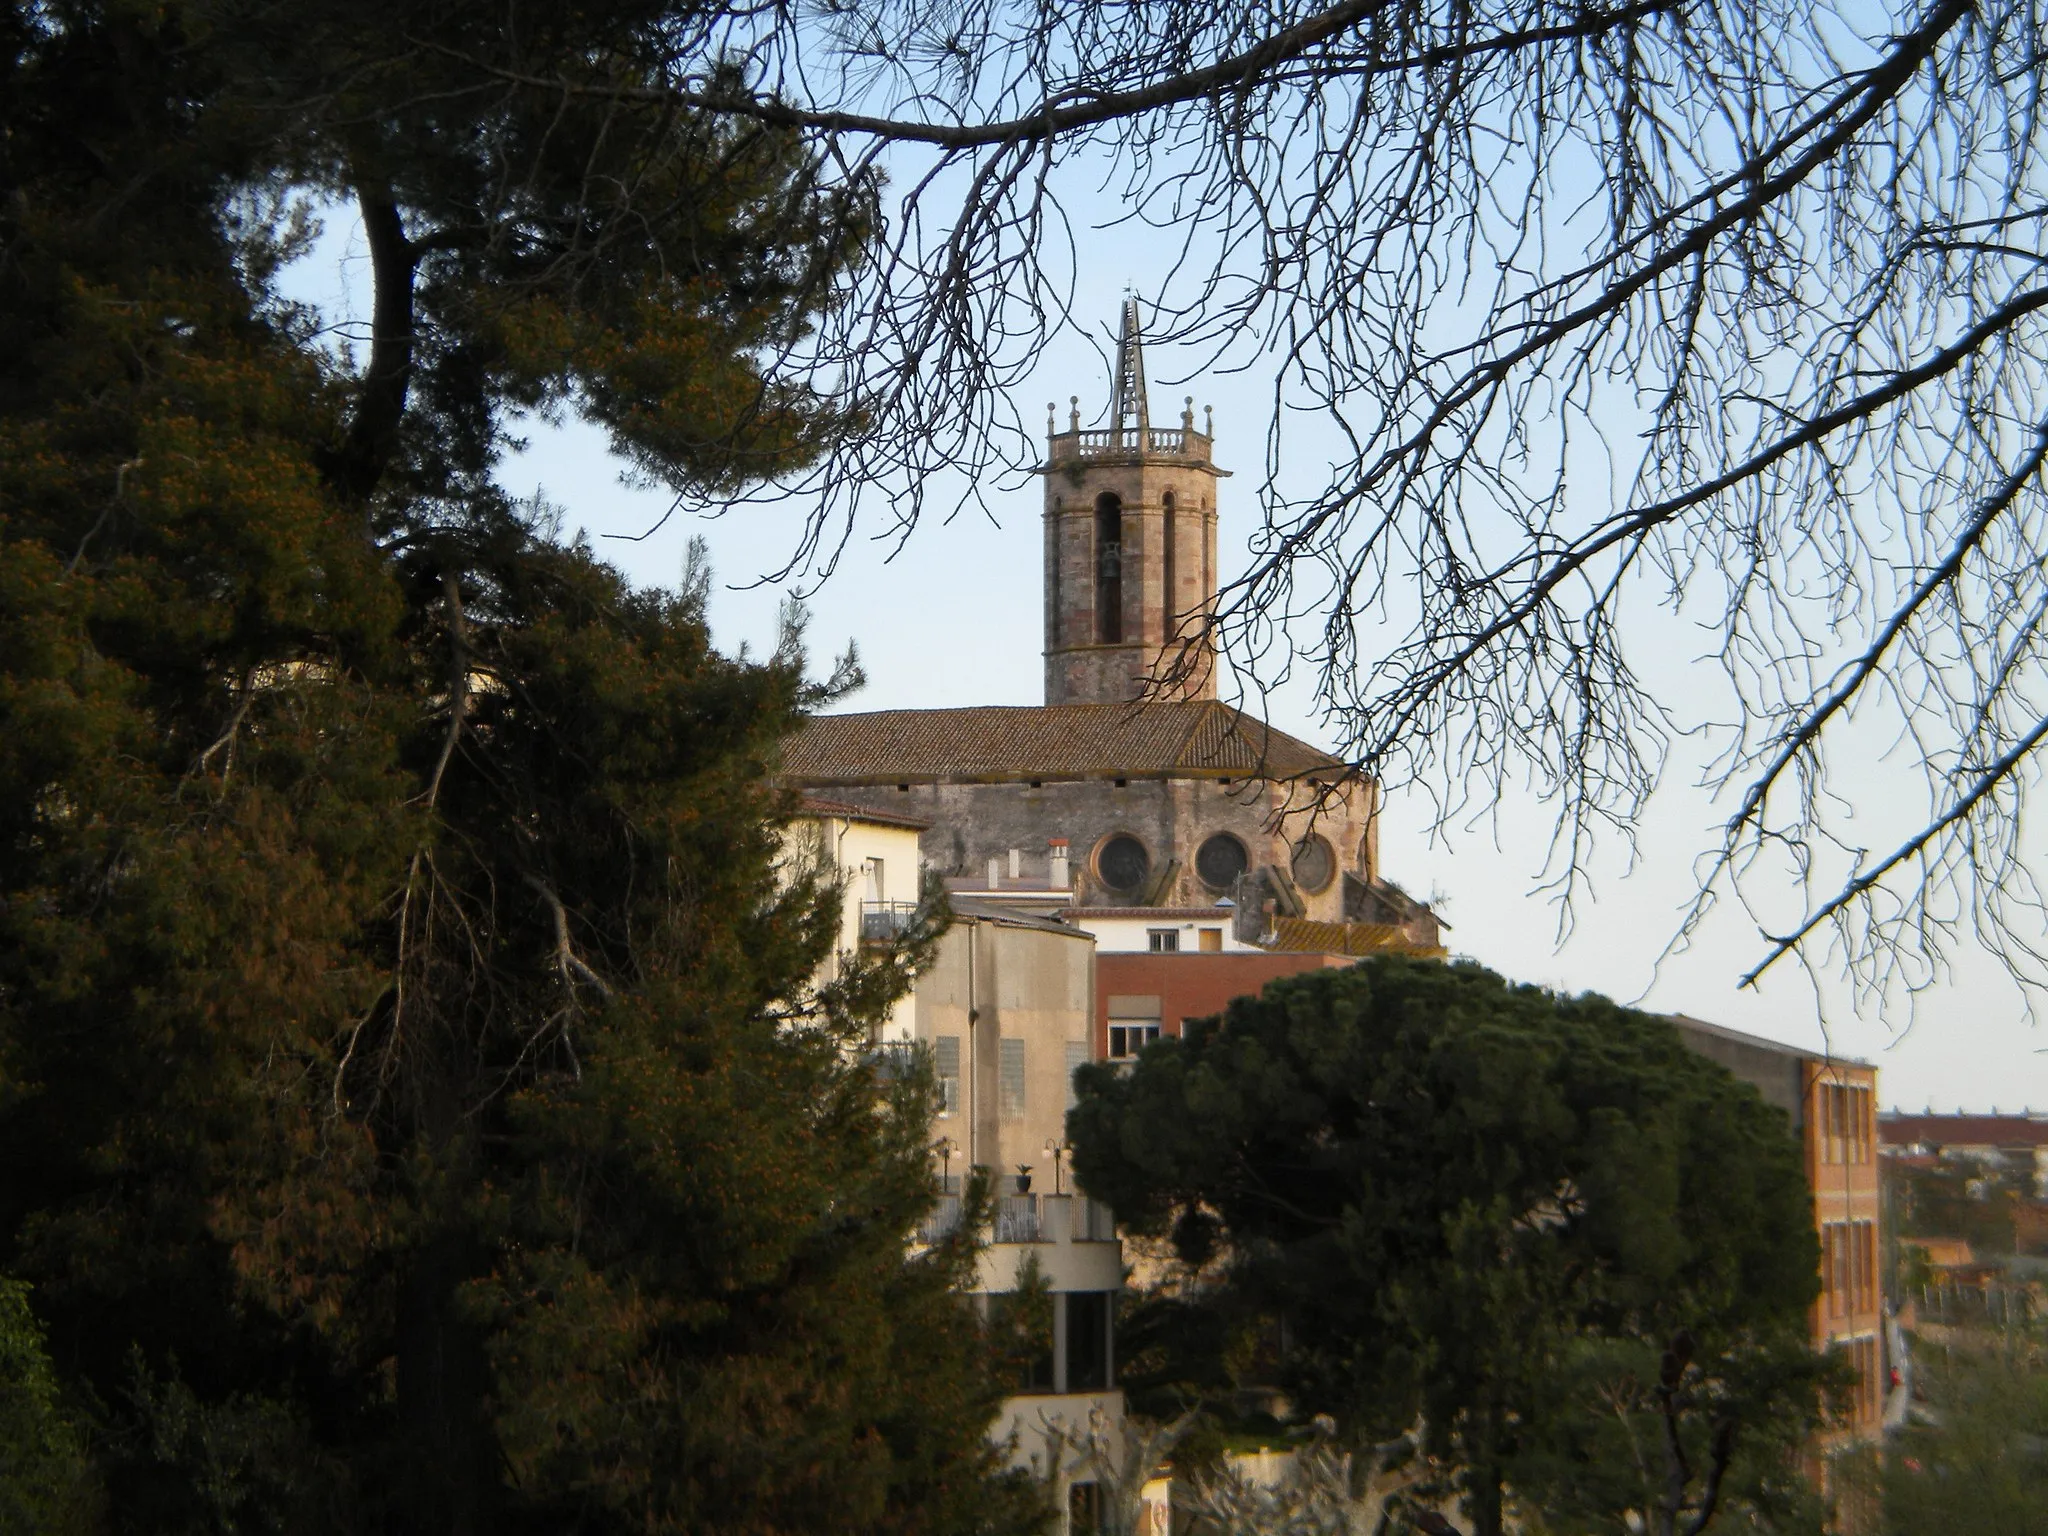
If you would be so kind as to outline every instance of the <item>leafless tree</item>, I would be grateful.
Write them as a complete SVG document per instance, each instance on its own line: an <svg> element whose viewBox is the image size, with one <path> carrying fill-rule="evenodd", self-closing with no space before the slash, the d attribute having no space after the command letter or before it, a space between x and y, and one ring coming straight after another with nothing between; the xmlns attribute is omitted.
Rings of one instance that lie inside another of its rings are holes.
<svg viewBox="0 0 2048 1536"><path fill-rule="evenodd" d="M1386 781L1432 788L1447 819L1530 777L1559 808L1552 872L1568 898L1595 836L1627 834L1668 762L1676 730L1712 726L1710 785L1730 807L1719 845L1704 855L1689 925L1732 896L1757 916L1760 970L1789 954L1839 967L1880 993L1937 978L1960 934L1981 936L2023 980L2048 981L2022 827L2048 729L2045 331L2042 8L2025 0L1914 0L1899 7L1716 0L1261 0L1238 6L1026 0L791 0L674 18L654 74L631 86L529 73L513 51L472 62L506 92L603 92L800 132L835 185L883 189L877 259L850 276L824 326L788 340L777 377L809 383L853 409L806 483L815 511L794 566L822 573L864 517L902 533L931 513L944 470L1020 467L1033 451L1010 394L1070 314L1086 218L1107 191L1126 220L1160 231L1161 270L1146 276L1154 333L1212 364L1261 368L1276 380L1254 559L1224 593L1214 622L1253 691L1308 667L1342 752ZM1920 799L1889 825L1868 801L1851 817L1842 771L1884 748L1910 758ZM1279 474L1305 406L1337 449L1320 486ZM1650 652L1704 652L1713 683L1680 702Z"/></svg>

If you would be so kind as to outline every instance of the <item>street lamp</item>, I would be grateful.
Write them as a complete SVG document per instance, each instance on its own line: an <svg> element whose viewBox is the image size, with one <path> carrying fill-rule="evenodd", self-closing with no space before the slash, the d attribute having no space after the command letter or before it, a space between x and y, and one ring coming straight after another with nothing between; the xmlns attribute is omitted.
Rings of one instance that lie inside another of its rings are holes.
<svg viewBox="0 0 2048 1536"><path fill-rule="evenodd" d="M1055 1194L1063 1193L1061 1181L1062 1160L1072 1152L1071 1144L1057 1139L1048 1139L1045 1144L1045 1150L1053 1159L1055 1171Z"/></svg>

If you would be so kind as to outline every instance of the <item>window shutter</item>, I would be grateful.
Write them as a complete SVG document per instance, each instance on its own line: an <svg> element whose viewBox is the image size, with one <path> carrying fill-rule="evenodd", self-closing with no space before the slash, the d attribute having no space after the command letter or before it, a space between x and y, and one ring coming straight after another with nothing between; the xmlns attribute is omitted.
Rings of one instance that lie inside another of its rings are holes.
<svg viewBox="0 0 2048 1536"><path fill-rule="evenodd" d="M1025 1073L1025 1042L1021 1039L1005 1039L999 1041L999 1093L1000 1113L1003 1119L1019 1119L1024 1115L1026 1102Z"/></svg>

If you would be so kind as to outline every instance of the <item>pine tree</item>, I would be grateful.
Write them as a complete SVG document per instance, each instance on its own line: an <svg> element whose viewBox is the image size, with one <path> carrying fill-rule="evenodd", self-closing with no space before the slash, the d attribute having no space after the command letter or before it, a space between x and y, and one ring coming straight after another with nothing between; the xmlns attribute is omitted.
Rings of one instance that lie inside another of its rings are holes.
<svg viewBox="0 0 2048 1536"><path fill-rule="evenodd" d="M921 957L918 942L809 988L836 935L836 892L782 857L775 746L816 702L795 638L763 663L712 649L699 587L640 593L489 480L513 408L583 408L647 471L715 486L802 460L816 408L762 389L751 354L820 301L820 273L858 253L860 219L811 197L804 162L774 134L714 130L620 94L550 123L450 80L456 58L538 47L610 81L645 81L667 12L286 7L14 8L0 89L0 1166L0 1266L33 1283L58 1375L100 1404L99 1465L112 1527L157 1530L1007 1531L1038 1517L984 1439L1000 1388L960 1288L963 1247L909 1258L905 1240L928 1204L929 1081L879 1078L856 1049ZM365 367L328 355L269 284L295 239L288 194L311 185L357 198L376 254L379 318ZM401 32L415 37L407 71L363 65Z"/></svg>
<svg viewBox="0 0 2048 1536"><path fill-rule="evenodd" d="M1728 1071L1686 1049L1670 1023L1590 995L1572 999L1509 984L1477 966L1384 959L1280 981L1147 1051L1130 1073L1085 1069L1071 1123L1077 1180L1140 1231L1171 1238L1201 1283L1169 1287L1131 1335L1155 1398L1227 1400L1234 1385L1284 1389L1300 1413L1332 1415L1354 1447L1413 1434L1439 1471L1421 1489L1461 1500L1471 1531L1493 1536L1518 1524L1596 1532L1803 1529L1813 1510L1795 1461L1836 1375L1809 1350L1805 1314L1819 1290L1810 1194L1786 1117Z"/></svg>

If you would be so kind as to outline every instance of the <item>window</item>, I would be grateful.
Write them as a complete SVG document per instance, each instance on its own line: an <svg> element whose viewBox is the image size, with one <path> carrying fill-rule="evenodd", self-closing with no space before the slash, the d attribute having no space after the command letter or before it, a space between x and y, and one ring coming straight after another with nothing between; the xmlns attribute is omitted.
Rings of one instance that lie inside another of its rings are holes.
<svg viewBox="0 0 2048 1536"><path fill-rule="evenodd" d="M1879 1306L1876 1233L1874 1221L1826 1222L1822 1229L1822 1259L1823 1305L1825 1315L1836 1318L1876 1311Z"/></svg>
<svg viewBox="0 0 2048 1536"><path fill-rule="evenodd" d="M939 1101L939 1113L945 1115L958 1114L960 1107L960 1075L961 1059L960 1036L939 1036L935 1042L935 1062Z"/></svg>
<svg viewBox="0 0 2048 1536"><path fill-rule="evenodd" d="M1077 1105L1077 1094L1075 1086L1075 1075L1079 1068L1087 1062L1089 1053L1088 1044L1084 1041L1066 1041L1065 1047L1066 1085L1066 1108L1071 1109Z"/></svg>
<svg viewBox="0 0 2048 1536"><path fill-rule="evenodd" d="M1856 1378L1853 1402L1848 1414L1852 1423L1871 1423L1882 1417L1884 1388L1881 1345L1878 1338L1871 1336L1838 1341L1834 1346L1846 1353Z"/></svg>
<svg viewBox="0 0 2048 1536"><path fill-rule="evenodd" d="M1003 1120L1018 1120L1026 1113L1025 1040L1005 1038L999 1041L999 1113Z"/></svg>
<svg viewBox="0 0 2048 1536"><path fill-rule="evenodd" d="M1296 844L1292 854L1291 870L1295 883L1303 890L1312 894L1320 892L1328 887L1337 872L1335 854L1328 840L1311 833Z"/></svg>
<svg viewBox="0 0 2048 1536"><path fill-rule="evenodd" d="M1166 491L1161 496L1162 518L1162 543L1161 550L1162 592L1164 603L1162 640L1170 642L1177 639L1179 611L1176 588L1176 503L1173 491Z"/></svg>
<svg viewBox="0 0 2048 1536"><path fill-rule="evenodd" d="M1096 641L1103 644L1119 644L1123 638L1122 614L1123 598L1122 565L1122 509L1120 499L1115 494L1105 492L1096 500Z"/></svg>
<svg viewBox="0 0 2048 1536"><path fill-rule="evenodd" d="M1170 953L1179 951L1179 932L1175 929L1150 929L1148 933L1148 951L1155 953Z"/></svg>
<svg viewBox="0 0 2048 1536"><path fill-rule="evenodd" d="M1243 843L1228 833L1217 833L1205 840L1197 851L1195 861L1196 873L1211 890L1221 891L1230 889L1249 866L1249 856Z"/></svg>
<svg viewBox="0 0 2048 1536"><path fill-rule="evenodd" d="M1824 1081L1816 1086L1815 1106L1821 1161L1830 1164L1869 1164L1875 1151L1874 1096L1871 1088Z"/></svg>
<svg viewBox="0 0 2048 1536"><path fill-rule="evenodd" d="M1109 1390L1111 1365L1112 1295L1108 1292L1069 1292L1062 1295L1066 1311L1065 1363L1066 1371L1065 1389L1070 1392Z"/></svg>
<svg viewBox="0 0 2048 1536"><path fill-rule="evenodd" d="M1113 892L1128 895L1137 893L1144 884L1150 869L1149 851L1139 839L1129 834L1120 833L1109 838L1101 847L1096 858L1097 872L1104 885Z"/></svg>
<svg viewBox="0 0 2048 1536"><path fill-rule="evenodd" d="M1198 930L1198 951L1205 953L1217 953L1222 951L1222 928L1205 927Z"/></svg>
<svg viewBox="0 0 2048 1536"><path fill-rule="evenodd" d="M1159 1038L1162 1029L1157 1019L1149 1021L1112 1021L1109 1026L1109 1055L1111 1059L1122 1060L1133 1058L1146 1046Z"/></svg>
<svg viewBox="0 0 2048 1536"><path fill-rule="evenodd" d="M1108 1506L1100 1483L1093 1481L1070 1483L1068 1491L1068 1516L1067 1531L1070 1536L1097 1536L1105 1528Z"/></svg>
<svg viewBox="0 0 2048 1536"><path fill-rule="evenodd" d="M885 862L880 856L863 860L866 888L866 899L872 902L880 902L886 899Z"/></svg>

